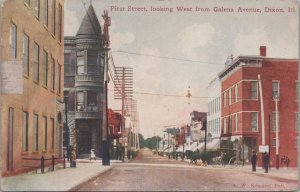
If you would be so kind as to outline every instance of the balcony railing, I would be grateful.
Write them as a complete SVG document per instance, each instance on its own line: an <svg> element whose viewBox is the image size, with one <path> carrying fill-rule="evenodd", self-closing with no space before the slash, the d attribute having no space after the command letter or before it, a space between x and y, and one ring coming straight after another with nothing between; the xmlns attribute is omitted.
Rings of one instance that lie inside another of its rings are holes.
<svg viewBox="0 0 300 192"><path fill-rule="evenodd" d="M75 119L100 119L101 115L100 112L96 111L76 111L75 114Z"/></svg>
<svg viewBox="0 0 300 192"><path fill-rule="evenodd" d="M75 87L79 87L77 86L84 87L86 86L91 87L89 86L95 87L99 87L103 86L103 77L102 77L99 75L88 74L84 74L82 75L76 75L75 78Z"/></svg>
<svg viewBox="0 0 300 192"><path fill-rule="evenodd" d="M102 80L100 75L87 74L83 74L81 75L76 75L76 81L100 81Z"/></svg>

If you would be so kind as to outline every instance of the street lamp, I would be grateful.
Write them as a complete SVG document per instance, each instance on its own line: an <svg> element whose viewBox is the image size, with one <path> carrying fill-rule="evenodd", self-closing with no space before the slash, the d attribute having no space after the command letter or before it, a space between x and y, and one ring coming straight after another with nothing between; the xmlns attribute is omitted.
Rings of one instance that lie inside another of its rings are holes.
<svg viewBox="0 0 300 192"><path fill-rule="evenodd" d="M64 135L65 142L67 153L67 159L70 159L71 154L70 153L70 140L68 122L68 114L67 116L68 110L68 98L69 92L68 90L64 90L64 95L65 111L65 137Z"/></svg>
<svg viewBox="0 0 300 192"><path fill-rule="evenodd" d="M188 104L190 104L190 99L192 96L190 92L190 86L188 86L188 92L186 96L189 100Z"/></svg>

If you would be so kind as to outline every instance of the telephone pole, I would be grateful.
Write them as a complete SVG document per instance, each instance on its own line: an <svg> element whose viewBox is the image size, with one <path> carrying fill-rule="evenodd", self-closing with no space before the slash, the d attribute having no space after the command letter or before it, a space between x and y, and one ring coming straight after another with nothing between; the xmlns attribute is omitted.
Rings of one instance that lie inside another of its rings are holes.
<svg viewBox="0 0 300 192"><path fill-rule="evenodd" d="M126 113L125 105L125 101L130 100L132 100L133 88L133 68L129 67L117 67L116 66L115 71L114 86L115 84L114 93L114 98L122 101L122 107L121 111L122 117L125 117ZM124 154L124 158L127 159L127 152L128 134L126 137L125 132L125 123L123 118L122 120L122 129L121 127L122 133L122 143Z"/></svg>
<svg viewBox="0 0 300 192"><path fill-rule="evenodd" d="M108 75L108 53L110 49L109 47L110 43L109 37L109 33L108 29L111 24L111 20L109 16L107 11L104 11L104 13L102 16L104 20L104 31L102 35L103 36L103 40L104 54L105 52L104 59L104 95L105 95L103 99L103 110L102 131L102 146L103 152L102 165L110 165L110 158L109 153L110 143L108 133L108 90L107 85L109 80Z"/></svg>

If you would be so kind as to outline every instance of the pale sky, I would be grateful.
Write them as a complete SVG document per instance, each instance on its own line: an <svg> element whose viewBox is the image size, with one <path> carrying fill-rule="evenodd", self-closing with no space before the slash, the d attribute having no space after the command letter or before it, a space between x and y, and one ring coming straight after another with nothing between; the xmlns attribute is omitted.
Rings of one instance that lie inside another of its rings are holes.
<svg viewBox="0 0 300 192"><path fill-rule="evenodd" d="M102 14L105 9L111 18L110 37L112 54L116 66L133 67L134 75L134 98L138 101L138 106L140 131L145 138L161 134L165 126L177 124L185 124L190 123L190 112L194 110L207 112L206 86L224 68L224 64L227 58L231 53L235 57L239 55L259 55L259 45L267 45L267 57L298 58L298 32L299 28L298 19L298 8L297 1L279 0L258 0L254 1L234 0L204 0L200 1L188 0L93 0L92 3L101 24L103 24ZM89 6L91 0L65 0L65 36L75 36L86 10ZM113 99L113 92L109 92L109 108L121 110L121 103ZM244 8L257 8L262 10L257 13L237 12L239 7ZM213 7L224 8L233 8L235 12L215 12ZM133 12L127 10L128 6L137 7L145 7L146 11ZM177 6L192 7L192 12L177 12ZM165 11L150 11L151 6L155 8L173 8L173 12ZM195 12L196 7L209 8L211 12ZM190 86L192 97L188 105L189 99L183 96L187 94L188 86ZM124 11L111 10L111 6L124 7ZM285 12L265 12L265 10L281 9ZM177 58L177 60L141 55L142 54L171 58ZM288 12L288 7L294 7L297 12ZM139 92L159 94L161 95L140 94ZM109 83L110 89L113 90L113 84ZM184 97L166 96L163 95L175 95ZM135 53L130 54L124 52Z"/></svg>

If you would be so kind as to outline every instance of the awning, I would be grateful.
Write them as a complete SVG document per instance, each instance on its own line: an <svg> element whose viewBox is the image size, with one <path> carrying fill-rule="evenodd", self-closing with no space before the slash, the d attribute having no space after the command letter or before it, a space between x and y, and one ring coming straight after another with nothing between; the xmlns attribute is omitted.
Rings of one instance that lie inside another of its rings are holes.
<svg viewBox="0 0 300 192"><path fill-rule="evenodd" d="M231 136L230 139L230 141L240 140L241 137L239 136Z"/></svg>
<svg viewBox="0 0 300 192"><path fill-rule="evenodd" d="M199 143L195 142L191 145L191 146L190 150L193 151L197 151L197 149L200 150L202 150L200 149L204 147L204 142Z"/></svg>
<svg viewBox="0 0 300 192"><path fill-rule="evenodd" d="M221 140L228 140L230 138L228 137L221 137Z"/></svg>
<svg viewBox="0 0 300 192"><path fill-rule="evenodd" d="M211 141L207 143L207 149L219 149L220 147L220 140L221 139L217 138L215 139L214 139Z"/></svg>
<svg viewBox="0 0 300 192"><path fill-rule="evenodd" d="M197 142L193 142L192 144L187 146L186 149L187 150L193 151L193 149L197 146Z"/></svg>

